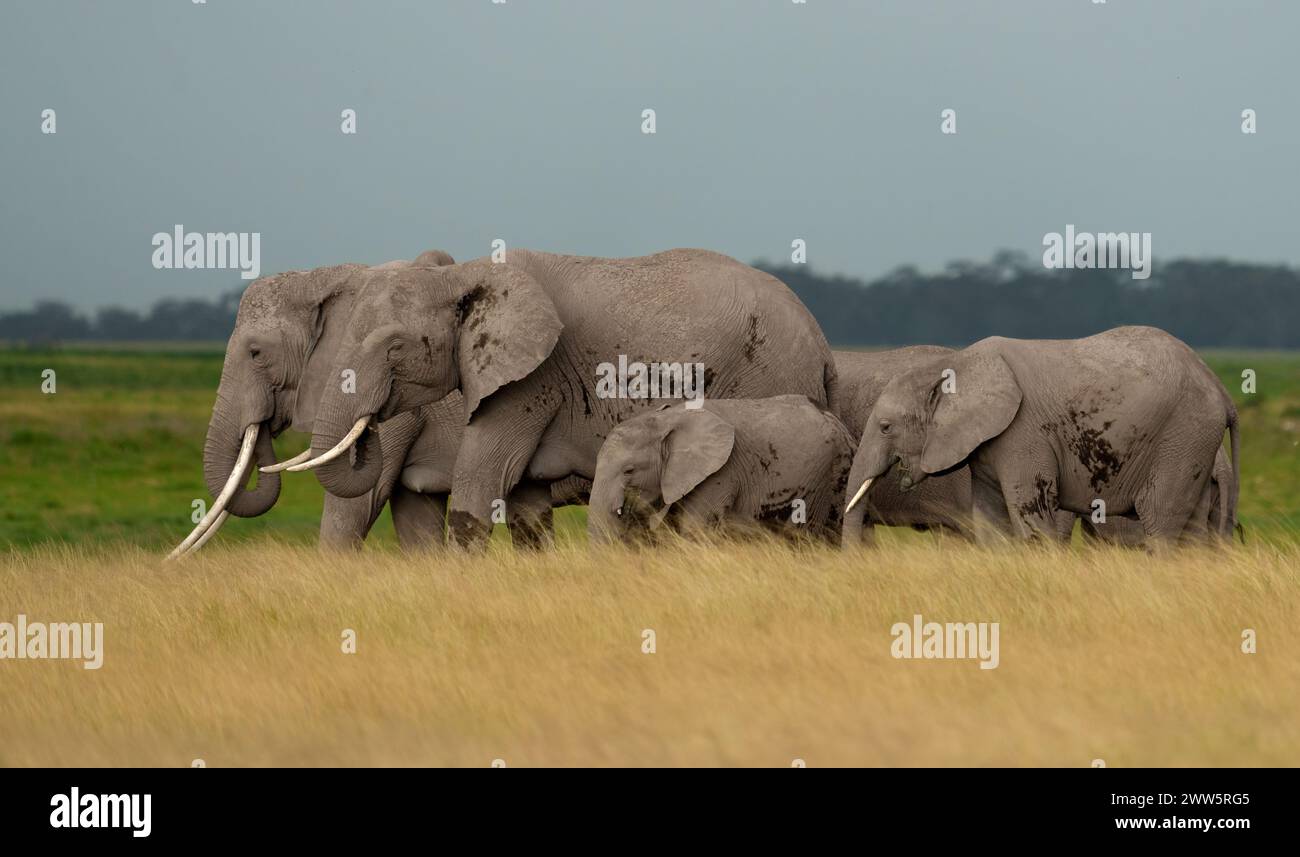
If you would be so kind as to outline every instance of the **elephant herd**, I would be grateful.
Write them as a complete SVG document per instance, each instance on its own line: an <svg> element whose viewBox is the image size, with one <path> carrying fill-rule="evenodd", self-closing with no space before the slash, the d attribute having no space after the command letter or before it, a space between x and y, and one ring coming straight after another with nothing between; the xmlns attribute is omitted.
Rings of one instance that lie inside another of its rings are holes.
<svg viewBox="0 0 1300 857"><path fill-rule="evenodd" d="M765 273L715 252L683 249L623 260L511 250L504 256L457 264L441 250L374 267L347 264L262 277L242 296L205 440L203 472L215 502L171 558L199 549L229 518L265 514L277 500L282 472L313 470L326 492L319 536L325 546L359 545L387 504L403 548L484 544L494 523L506 522L516 546L541 547L551 539L553 507L586 502L592 539L625 540L655 533L759 528L856 546L879 524L937 530L959 536L1068 539L1077 518L1091 537L1133 545L1232 538L1239 485L1237 414L1224 387L1188 346L1156 328L1124 327L1075 341L986 339L963 350L918 346L880 352L833 352L814 318L786 285ZM277 463L271 440L289 428L313 436L309 450ZM681 375L700 369L700 395L686 395ZM651 367L651 386L623 374L626 366ZM1225 430L1231 431L1231 460L1221 450Z"/></svg>

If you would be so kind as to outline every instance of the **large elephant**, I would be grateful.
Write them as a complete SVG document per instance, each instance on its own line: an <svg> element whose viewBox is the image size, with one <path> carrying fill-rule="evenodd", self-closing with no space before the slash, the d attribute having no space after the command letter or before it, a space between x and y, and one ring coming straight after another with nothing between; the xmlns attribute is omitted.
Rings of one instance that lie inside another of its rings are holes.
<svg viewBox="0 0 1300 857"><path fill-rule="evenodd" d="M620 424L610 433L599 451L588 513L588 533L594 541L618 541L666 525L679 532L761 526L784 535L813 538L838 543L846 479L854 453L855 441L838 417L817 406L804 396L787 395L758 399L712 399L696 410L679 404L639 415Z"/></svg>
<svg viewBox="0 0 1300 857"><path fill-rule="evenodd" d="M971 534L971 490L969 469L961 467L949 473L927 480L912 491L901 491L896 482L877 481L863 499L844 515L842 543L848 548L870 539L874 525L905 526L920 530L938 529L967 537ZM877 399L892 380L912 368L953 353L952 349L936 346L920 345L882 351L862 352L834 351L839 382L835 411L851 433L857 446Z"/></svg>
<svg viewBox="0 0 1300 857"><path fill-rule="evenodd" d="M673 250L641 258L607 259L511 250L504 262L482 259L451 267L372 272L356 305L334 372L355 371L355 393L327 386L318 408L310 463L327 491L347 497L369 492L382 471L382 454L372 425L461 389L465 398L466 426L453 483L449 529L459 544L481 543L501 502L513 506L521 495L545 496L545 485L570 476L594 478L597 453L605 435L623 420L651 406L684 397L693 378L708 398L757 398L788 393L804 395L823 407L830 403L836 373L829 346L812 315L782 282L731 258L703 250Z"/></svg>
<svg viewBox="0 0 1300 857"><path fill-rule="evenodd" d="M455 264L443 251L427 251L413 262L395 261L371 269L354 263L266 276L252 283L242 296L226 354L204 446L204 478L215 501L193 531L170 556L176 557L199 547L217 531L228 516L253 517L266 513L279 498L280 471L306 455L277 464L271 441L286 428L308 432L312 430L316 407L331 371L364 272ZM355 544L365 537L386 502L391 502L396 529L404 546L418 545L442 537L446 496L418 496L399 482L404 460L413 448L420 460L450 474L456 453L442 441L448 426L458 424L464 408L457 398L430 403L386 425L382 437L391 465L370 492L353 499L326 496L320 531L322 543L335 546ZM246 487L254 462L262 468L255 488Z"/></svg>
<svg viewBox="0 0 1300 857"><path fill-rule="evenodd" d="M1021 340L993 337L899 375L881 393L864 430L850 476L857 500L890 468L898 470L900 489L911 490L928 478L966 465L971 469L973 504L976 518L1016 537L1063 538L1060 511L1090 515L1095 499L1104 502L1107 516L1137 516L1148 543L1163 544L1204 535L1214 497L1212 475L1225 430L1230 431L1233 473L1216 532L1230 538L1239 488L1237 413L1225 388L1188 346L1163 331L1147 327L1122 327L1079 340Z"/></svg>

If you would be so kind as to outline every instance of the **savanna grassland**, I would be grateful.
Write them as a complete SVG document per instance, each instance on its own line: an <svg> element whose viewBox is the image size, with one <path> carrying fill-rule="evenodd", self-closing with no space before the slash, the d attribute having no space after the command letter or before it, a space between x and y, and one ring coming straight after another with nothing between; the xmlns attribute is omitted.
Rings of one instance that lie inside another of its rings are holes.
<svg viewBox="0 0 1300 857"><path fill-rule="evenodd" d="M766 542L677 545L657 552L586 547L581 509L563 512L556 551L519 555L499 536L486 555L406 556L397 550L386 518L360 554L321 555L314 547L321 491L312 477L286 478L280 503L262 519L234 520L195 558L164 566L160 557L190 529L191 500L207 497L199 474L203 436L222 361L219 349L0 351L0 620L104 622L104 666L86 671L75 661L0 660L0 765L275 765L624 765L961 765L1300 765L1300 354L1207 354L1236 397L1242 414L1244 547L1157 555L1077 544L1066 550L1006 545L978 548L913 533L888 533L878 550L847 553ZM1000 665L983 671L974 660L900 660L890 656L890 627L919 613L928 621L1000 623ZM276 444L282 458L304 449L306 437L285 435ZM41 394L41 370L57 372L57 393ZM1240 393L1243 369L1257 372L1257 393ZM1241 652L1246 628L1257 635L1257 653ZM356 654L342 652L344 630L355 631ZM655 652L643 653L644 631L654 630Z"/></svg>
<svg viewBox="0 0 1300 857"><path fill-rule="evenodd" d="M211 547L180 566L163 566L156 550L60 547L15 553L0 566L5 611L37 618L92 618L105 624L104 663L97 671L72 661L0 661L0 764L11 765L265 765L573 765L887 765L1081 765L1300 765L1300 551L1254 544L1226 556L1200 552L1158 560L1112 548L1072 552L898 544L870 558L768 544L689 546L658 554L570 546L523 560L497 545L486 556L415 562L389 551L324 562L314 549L255 542ZM982 671L975 660L896 660L890 656L891 626L918 613L934 621L999 621L999 667ZM1245 628L1257 632L1258 653L1240 651ZM346 629L356 632L356 654L341 652ZM655 653L643 653L646 629L654 632Z"/></svg>

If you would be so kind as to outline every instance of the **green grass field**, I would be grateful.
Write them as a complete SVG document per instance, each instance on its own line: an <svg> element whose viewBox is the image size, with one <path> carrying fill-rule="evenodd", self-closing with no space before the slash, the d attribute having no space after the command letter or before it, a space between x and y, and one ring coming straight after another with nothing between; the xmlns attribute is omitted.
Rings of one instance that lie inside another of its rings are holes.
<svg viewBox="0 0 1300 857"><path fill-rule="evenodd" d="M193 499L210 500L201 478L201 450L222 361L221 347L155 347L0 350L0 544L20 548L51 542L86 544L118 541L161 550L189 532ZM1242 418L1243 466L1241 517L1251 538L1290 539L1300 532L1300 353L1216 352L1205 356L1237 399ZM314 477L288 474L277 506L261 518L232 520L217 537L225 542L269 535L289 543L314 542L323 494ZM563 510L557 519L562 538L578 538L584 524L582 509ZM281 459L305 449L308 437L288 432L276 442ZM370 537L375 545L395 544L387 513ZM1241 373L1252 368L1257 375L1257 393L1241 393ZM56 393L42 394L42 372L48 368L56 372Z"/></svg>

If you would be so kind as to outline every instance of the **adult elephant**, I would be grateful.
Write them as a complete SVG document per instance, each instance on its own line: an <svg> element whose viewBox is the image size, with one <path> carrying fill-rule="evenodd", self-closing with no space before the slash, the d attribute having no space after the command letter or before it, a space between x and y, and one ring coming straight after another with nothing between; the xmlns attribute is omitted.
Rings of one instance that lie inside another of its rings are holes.
<svg viewBox="0 0 1300 857"><path fill-rule="evenodd" d="M501 504L543 494L547 484L571 476L593 479L600 443L614 426L648 407L683 397L693 376L709 398L753 398L800 393L825 408L831 401L836 372L829 347L813 316L781 281L735 260L709 251L680 249L638 258L608 259L512 250L500 264L486 258L446 268L373 271L356 304L334 373L355 372L355 391L327 385L317 411L312 451L318 458L297 467L315 469L322 485L331 493L350 498L372 490L384 467L375 425L460 389L464 395L466 426L453 481L449 530L460 544L483 541ZM650 388L641 382L652 375L661 380Z"/></svg>
<svg viewBox="0 0 1300 857"><path fill-rule="evenodd" d="M423 253L414 262L396 261L372 269L354 263L266 276L252 283L242 296L226 354L204 446L204 479L215 501L190 535L171 553L171 559L202 546L230 516L253 517L266 513L279 497L281 471L307 454L277 465L271 441L288 427L305 432L312 431L317 404L332 369L364 272L455 264L448 254L436 250ZM404 546L414 546L442 537L446 497L405 488L400 480L408 454L421 465L424 483L449 482L456 449L444 441L449 429L457 426L464 408L457 397L439 402L432 402L386 425L382 439L390 465L371 491L353 499L326 496L320 527L321 542L335 546L360 543L386 504L391 502L396 530ZM263 468L255 487L245 487L255 463Z"/></svg>
<svg viewBox="0 0 1300 857"><path fill-rule="evenodd" d="M858 488L850 507L885 473L896 469L900 488L908 491L932 476L969 465L975 515L1012 536L1063 539L1062 511L1090 515L1096 500L1104 502L1107 515L1137 517L1148 545L1204 536L1217 498L1221 509L1216 522L1219 537L1230 537L1236 510L1239 480L1237 412L1225 388L1190 348L1165 332L1150 327L1122 327L1079 340L1017 340L995 336L898 376L881 393L866 425L849 478ZM1226 486L1213 479L1225 429L1231 433L1232 474Z"/></svg>

